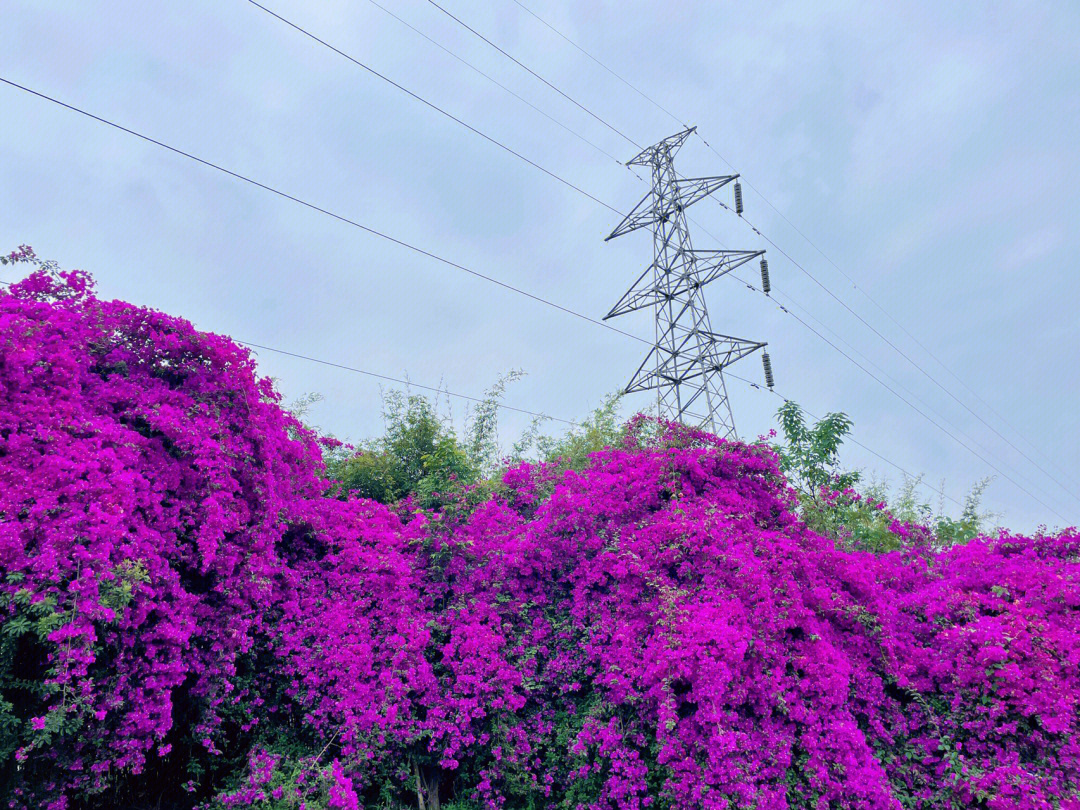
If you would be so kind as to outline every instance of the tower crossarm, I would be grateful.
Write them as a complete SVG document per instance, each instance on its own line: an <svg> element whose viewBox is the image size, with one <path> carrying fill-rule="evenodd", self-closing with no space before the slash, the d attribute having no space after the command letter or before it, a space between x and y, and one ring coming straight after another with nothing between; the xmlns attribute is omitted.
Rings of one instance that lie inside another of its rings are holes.
<svg viewBox="0 0 1080 810"><path fill-rule="evenodd" d="M738 268L750 261L765 254L765 250L753 251L721 250L693 250L697 258L696 277L697 286L701 287Z"/></svg>
<svg viewBox="0 0 1080 810"><path fill-rule="evenodd" d="M627 162L626 166L641 166L646 167L651 166L664 159L670 160L689 136L696 131L696 126L692 126L674 135L668 137L658 143L643 150Z"/></svg>
<svg viewBox="0 0 1080 810"><path fill-rule="evenodd" d="M614 230L603 241L608 241L616 237L640 228L652 225L659 221L652 203L654 195L650 192L646 194Z"/></svg>
<svg viewBox="0 0 1080 810"><path fill-rule="evenodd" d="M715 333L710 333L710 337L713 348L713 353L716 363L710 370L719 371L754 352L765 348L768 344L764 342L753 341L722 335Z"/></svg>
<svg viewBox="0 0 1080 810"><path fill-rule="evenodd" d="M672 202L671 207L676 210L682 211L731 182L739 178L738 174L734 175L697 178L679 178L673 183L677 197Z"/></svg>
<svg viewBox="0 0 1080 810"><path fill-rule="evenodd" d="M612 309L603 319L607 319L683 297L757 257L763 255L765 251L695 250L682 251L679 261L673 267L661 268L656 260L648 266Z"/></svg>
<svg viewBox="0 0 1080 810"><path fill-rule="evenodd" d="M641 228L669 222L690 206L727 184L737 179L739 175L697 178L680 178L672 183L671 193L660 197L653 192L646 194L624 219L605 239L606 241Z"/></svg>
<svg viewBox="0 0 1080 810"><path fill-rule="evenodd" d="M652 348L637 370L624 390L626 394L663 387L681 385L702 377L720 372L740 359L766 347L767 343L741 339L710 332L689 333L672 346L659 343Z"/></svg>

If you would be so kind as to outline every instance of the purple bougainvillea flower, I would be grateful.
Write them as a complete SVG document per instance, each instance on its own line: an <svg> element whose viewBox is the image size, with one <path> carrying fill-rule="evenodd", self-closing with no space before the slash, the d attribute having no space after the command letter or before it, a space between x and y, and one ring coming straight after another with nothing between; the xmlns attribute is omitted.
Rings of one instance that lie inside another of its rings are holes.
<svg viewBox="0 0 1080 810"><path fill-rule="evenodd" d="M26 671L40 673L39 689L19 691L30 727L13 741L15 806L63 806L150 771L163 756L196 758L200 775L217 773L218 761L247 761L227 784L185 783L192 793L219 791L219 806L245 807L286 794L292 803L351 810L382 781L403 793L418 781L458 785L469 800L487 808L536 807L894 810L899 807L1073 810L1080 795L1080 538L1074 530L1025 538L1003 533L938 553L920 547L921 529L896 525L912 548L881 556L841 550L806 528L772 451L665 424L655 439L634 419L625 444L595 454L581 472L525 462L507 469L485 498L464 493L439 513L328 497L319 441L286 412L246 348L169 315L96 297L87 275L40 272L0 296L0 632L23 633ZM279 741L298 728L317 745L306 759ZM41 744L49 711L64 712L62 727Z"/></svg>

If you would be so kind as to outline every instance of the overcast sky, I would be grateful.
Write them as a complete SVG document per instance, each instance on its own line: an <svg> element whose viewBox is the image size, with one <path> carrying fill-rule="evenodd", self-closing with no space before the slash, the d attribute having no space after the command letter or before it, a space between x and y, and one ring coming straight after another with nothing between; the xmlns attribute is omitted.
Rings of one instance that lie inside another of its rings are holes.
<svg viewBox="0 0 1080 810"><path fill-rule="evenodd" d="M706 296L716 331L769 343L778 391L818 415L841 409L854 418L856 439L959 499L976 480L993 474L985 501L1013 529L1080 523L1080 325L1075 315L1080 287L1080 7L1074 2L614 2L521 0L525 5L679 119L697 125L702 136L829 258L802 239L763 199L744 187L748 219L934 378L926 377L775 250L769 251L773 290L813 315L798 314L1007 476L1007 480L762 296L729 278L715 282ZM647 347L0 84L0 251L30 243L40 256L92 272L102 294L186 316L201 329L475 395L512 367L529 373L507 391L507 403L569 419L582 417L630 378ZM425 106L243 0L65 2L2 0L1 75L584 314L601 318L653 257L647 231L603 242L620 217ZM562 123L557 125L366 0L264 0L275 11L615 208L627 212L647 188L604 152L626 161L639 150L422 0L379 0L386 8ZM638 144L654 143L681 125L509 0L445 0L443 6ZM311 391L324 395L311 420L342 438L358 440L381 431L379 383L356 374L260 351L261 372L276 377L287 400ZM696 247L769 248L737 217L704 200L691 210ZM778 398L731 380L729 387L740 435L754 437L774 426ZM732 169L695 137L678 154L677 168L685 175L729 174ZM896 482L898 472L858 446L848 445L844 461ZM615 323L643 337L652 333L648 312ZM508 446L529 418L507 413L500 434ZM763 381L756 355L732 368L740 377ZM627 416L651 401L641 393L627 400ZM920 341L920 348L863 291Z"/></svg>

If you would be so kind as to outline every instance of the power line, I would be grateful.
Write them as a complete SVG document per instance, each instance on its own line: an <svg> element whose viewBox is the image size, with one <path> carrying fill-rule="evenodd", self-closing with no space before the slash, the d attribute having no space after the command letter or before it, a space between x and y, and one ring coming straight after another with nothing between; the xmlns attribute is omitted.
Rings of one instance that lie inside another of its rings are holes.
<svg viewBox="0 0 1080 810"><path fill-rule="evenodd" d="M1011 448L1030 463L1071 498L1080 502L1080 497L1064 486L1061 481L1023 451L945 387L927 371L834 293L774 241L741 214L736 215L757 235L766 241L792 264L908 362L991 431ZM728 205L714 197L713 200L722 208L730 213L734 213ZM723 161L734 170L730 163Z"/></svg>
<svg viewBox="0 0 1080 810"><path fill-rule="evenodd" d="M773 241L751 225L754 231L764 239L873 332L1003 441L1074 499L1080 499L1038 463L1004 436L993 426L950 391L886 337L864 319L796 261ZM752 190L865 297L895 324L929 356L973 395L1008 427L1036 451L1040 452L1038 448L953 372L871 296L864 290L768 199L748 180L742 178ZM689 125L679 117L672 113L538 15L518 0L513 0L516 4L560 37L671 118L684 126ZM732 170L737 171L734 166L715 149L701 134L697 132L704 145Z"/></svg>
<svg viewBox="0 0 1080 810"><path fill-rule="evenodd" d="M437 261L498 285L563 312L649 345L649 341L531 293L401 240L263 183L128 128L75 106L0 76L1 82L105 125L150 143L210 168L294 202ZM994 469L1037 502L1056 514L1061 515L1025 489L991 463L924 414L922 414L944 432ZM887 386L853 359L847 358L881 384ZM827 339L821 338L843 354L847 355ZM893 391L898 397L907 402L902 396Z"/></svg>
<svg viewBox="0 0 1080 810"><path fill-rule="evenodd" d="M241 174L118 124L70 104L0 76L0 82L33 95L164 149L303 206L431 259L507 289L570 315L642 342L649 343L642 338L580 313L491 276L472 269L444 257L319 206Z"/></svg>
<svg viewBox="0 0 1080 810"><path fill-rule="evenodd" d="M834 330L789 296L775 289L771 294L767 294L761 289L739 276L736 270L727 275L741 283L750 290L764 296L785 314L793 316L803 326L809 328L801 319L795 316L784 306L777 303L777 299L786 301L788 305L797 309L820 326L899 388L914 399L923 407L934 413L950 428L985 453L989 454L992 452L967 435L963 431L924 400L905 386L855 346L853 346ZM692 222L715 241L720 241L699 223L691 218ZM1026 483L1032 483L1028 477L1017 473ZM809 330L819 338L824 339L815 329ZM828 346L833 344L825 340Z"/></svg>
<svg viewBox="0 0 1080 810"><path fill-rule="evenodd" d="M1000 439L1035 467L1071 497L1080 501L1080 497L1068 489L1054 476L1017 446L954 394L871 324L838 297L770 238L744 218L748 226L816 284L905 359L910 364L996 435ZM727 208L721 201L717 200L719 204Z"/></svg>
<svg viewBox="0 0 1080 810"><path fill-rule="evenodd" d="M767 297L778 299L786 302L788 306L796 308L835 338L847 348L862 359L917 402L940 418L947 426L984 453L991 454L990 450L968 435L959 427L919 396L904 385L878 364L793 299L774 289ZM763 291L741 278L735 273L731 273L733 277L751 290L764 295ZM1029 485L1036 486L1029 477L1016 470L1017 475ZM787 314L785 307L778 307Z"/></svg>
<svg viewBox="0 0 1080 810"><path fill-rule="evenodd" d="M373 5L405 26L461 63L514 97L555 124L576 137L620 166L624 165L618 158L578 132L552 116L505 85L417 28L375 0L367 0Z"/></svg>
<svg viewBox="0 0 1080 810"><path fill-rule="evenodd" d="M470 401L480 403L488 401L481 397L472 396L453 392L446 389L417 383L407 380L305 355L252 342L233 338L236 343L252 348L271 352L310 362L412 387L432 391ZM541 413L496 402L496 407L548 420L560 422L580 428L581 424L575 421L551 416Z"/></svg>
<svg viewBox="0 0 1080 810"><path fill-rule="evenodd" d="M224 173L280 195L350 224L356 225L364 230L381 235L351 221L276 190L170 146L70 105L1 77L0 82L22 90L125 132ZM338 363L253 342L236 339L237 343L253 348L272 352L295 358L376 378L438 392L473 401L483 401L479 398L460 394L431 386L424 385ZM601 321L597 321L512 287L508 287L536 300L541 301L569 313L647 344L648 341L613 327ZM902 467L850 436L851 441L895 468L914 480L918 480ZM580 427L580 423L510 406L499 404L498 407L573 425ZM746 384L753 388L762 390L760 385L738 375L729 373L729 376ZM790 401L777 392L769 390L786 401ZM11 287L11 282L0 281L2 285ZM806 411L811 417L817 419L812 412ZM949 497L954 503L961 504L953 498ZM392 240L399 244L405 245L397 240Z"/></svg>
<svg viewBox="0 0 1080 810"><path fill-rule="evenodd" d="M540 17L518 0L513 0L517 5L587 57L621 82L678 123L687 128L691 125L683 121L627 80L613 70L564 34Z"/></svg>
<svg viewBox="0 0 1080 810"><path fill-rule="evenodd" d="M231 337L235 343L254 349L262 350L362 375L411 387L432 391L441 394L479 403L488 402L485 398L457 393L444 388L421 384L407 379L403 379L339 363ZM547 420L565 423L577 427L582 426L578 422L496 402L495 407L520 413ZM0 280L0 285L11 287L13 282Z"/></svg>
<svg viewBox="0 0 1080 810"><path fill-rule="evenodd" d="M1066 522L1066 518L1039 498L965 442L956 436L921 409L897 391L819 332L797 315L779 304L774 302L781 309L801 323L804 327L812 332L891 393L905 403L947 436L981 460L988 466L1019 489L1033 500ZM742 282L753 289L758 289L743 280Z"/></svg>
<svg viewBox="0 0 1080 810"><path fill-rule="evenodd" d="M869 293L863 288L800 229L775 205L747 179L743 178L749 188L755 192L770 208L836 270L864 297L869 301L923 351L954 379L962 385L970 394L1035 451L1044 454L1038 447L954 372ZM706 147L735 172L735 167L714 148L700 133L696 133ZM1046 474L1039 465L1010 443L1016 451ZM978 418L1000 437L999 433L961 402L962 406ZM1054 464L1059 473L1065 474L1060 467ZM1076 498L1075 494L1066 490L1072 497Z"/></svg>
<svg viewBox="0 0 1080 810"><path fill-rule="evenodd" d="M954 394L836 295L774 242L745 218L741 217L753 231L772 245L803 273L918 370L922 374L979 421L1075 500L1080 501L1080 497L1066 488L1063 484ZM953 372L920 341L845 272L747 179L740 175L742 181L828 262L858 291L898 327L923 351L1016 434L1037 452L1041 452L1037 447ZM734 172L736 168L698 133L701 142ZM717 200L719 204L726 208L723 203Z"/></svg>
<svg viewBox="0 0 1080 810"><path fill-rule="evenodd" d="M248 0L249 3L320 44L328 48L361 68L435 111L439 113L561 183L569 187L614 212L619 213L616 209L588 192L537 163L447 111L415 93L300 26L253 0Z"/></svg>
<svg viewBox="0 0 1080 810"><path fill-rule="evenodd" d="M992 469L1045 508L1052 512L1067 523L1067 519L1053 508L1044 502L1010 476L1001 470L981 454L940 424L934 419L874 374L800 317L773 299L762 290L741 278L734 270L729 275L753 291L762 294L783 312L792 317L804 327L814 334L820 339L843 356L850 362L903 402L962 447L985 463ZM891 380L897 382L893 378L857 350L854 350ZM925 406L929 407L919 398L911 392L907 392ZM703 231L715 240L709 232L702 227ZM810 317L814 317L804 309L803 311ZM846 343L843 339L837 335L838 339ZM723 207L728 208L724 204L720 203ZM829 329L822 323L823 328Z"/></svg>
<svg viewBox="0 0 1080 810"><path fill-rule="evenodd" d="M567 94L486 37L481 34L433 0L428 0L429 3L463 27L469 31L560 95L609 129L640 150L642 146L607 121Z"/></svg>

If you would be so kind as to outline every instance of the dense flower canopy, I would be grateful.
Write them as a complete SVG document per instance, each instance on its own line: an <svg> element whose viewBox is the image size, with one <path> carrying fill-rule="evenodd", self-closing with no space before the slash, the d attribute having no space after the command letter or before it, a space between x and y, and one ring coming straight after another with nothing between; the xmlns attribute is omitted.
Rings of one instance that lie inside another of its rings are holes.
<svg viewBox="0 0 1080 810"><path fill-rule="evenodd" d="M884 555L843 551L805 528L772 451L666 425L657 439L631 428L626 445L595 454L583 472L526 462L507 469L490 496L461 495L436 511L327 497L317 439L288 415L244 348L161 313L95 298L86 275L37 273L0 298L0 790L13 805L111 806L149 780L183 779L193 799L228 807L351 807L451 797L485 807L638 808L1015 808L1080 810L1080 632L1080 537L1074 532L1028 538L1004 534L942 552L919 546Z"/></svg>

